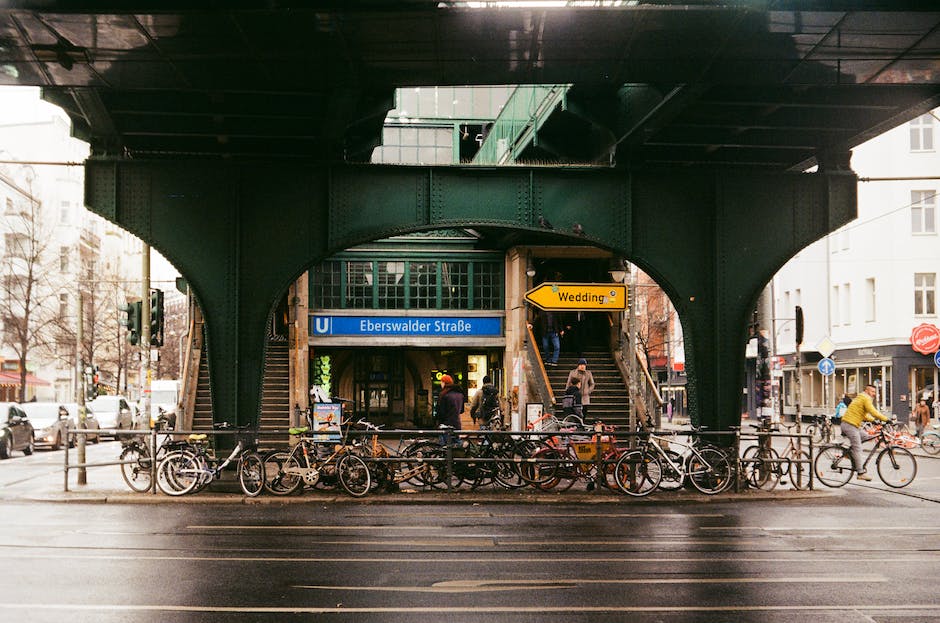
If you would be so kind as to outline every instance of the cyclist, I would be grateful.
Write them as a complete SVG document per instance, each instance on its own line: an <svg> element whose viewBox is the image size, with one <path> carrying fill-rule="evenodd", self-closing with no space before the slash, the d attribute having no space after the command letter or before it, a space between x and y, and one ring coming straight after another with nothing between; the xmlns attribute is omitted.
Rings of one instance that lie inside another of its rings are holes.
<svg viewBox="0 0 940 623"><path fill-rule="evenodd" d="M876 388L869 383L852 401L842 414L841 427L842 435L849 439L851 450L853 465L858 480L871 481L872 477L864 471L859 471L863 465L861 444L863 433L861 429L862 422L880 420L887 423L890 419L879 412L872 402L877 393Z"/></svg>

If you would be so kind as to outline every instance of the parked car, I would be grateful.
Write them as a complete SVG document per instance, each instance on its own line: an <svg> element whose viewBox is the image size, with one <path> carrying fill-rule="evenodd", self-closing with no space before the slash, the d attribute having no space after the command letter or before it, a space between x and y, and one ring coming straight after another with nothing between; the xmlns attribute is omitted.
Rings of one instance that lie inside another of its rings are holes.
<svg viewBox="0 0 940 623"><path fill-rule="evenodd" d="M102 430L116 429L121 430L133 428L133 412L128 402L123 396L109 395L100 395L88 404L95 414Z"/></svg>
<svg viewBox="0 0 940 623"><path fill-rule="evenodd" d="M56 450L60 449L64 443L68 443L71 448L74 444L74 439L69 439L68 430L75 428L75 421L70 416L69 412L62 404L50 402L30 402L20 404L20 408L26 413L34 429L34 442L36 447L46 447Z"/></svg>
<svg viewBox="0 0 940 623"><path fill-rule="evenodd" d="M0 459L6 459L11 457L13 451L22 450L25 455L33 454L34 444L33 427L26 415L16 403L0 403Z"/></svg>
<svg viewBox="0 0 940 623"><path fill-rule="evenodd" d="M84 429L89 430L100 430L100 424L93 410L90 406L86 405L86 412ZM76 403L64 403L65 408L68 410L72 418L76 423L76 428L82 428L79 422L79 405ZM100 442L100 433L88 433L85 440L90 443L96 443Z"/></svg>

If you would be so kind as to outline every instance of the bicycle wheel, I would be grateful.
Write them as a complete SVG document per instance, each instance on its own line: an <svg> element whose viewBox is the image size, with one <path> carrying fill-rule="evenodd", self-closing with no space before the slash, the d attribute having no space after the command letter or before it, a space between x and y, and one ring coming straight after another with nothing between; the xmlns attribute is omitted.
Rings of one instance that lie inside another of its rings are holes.
<svg viewBox="0 0 940 623"><path fill-rule="evenodd" d="M521 458L516 452L516 445L507 443L494 448L493 457L497 461L494 465L494 478L497 484L505 488L512 489L522 488L528 484L523 478L518 467Z"/></svg>
<svg viewBox="0 0 940 623"><path fill-rule="evenodd" d="M694 487L705 494L717 494L729 487L732 481L733 470L727 455L721 451L710 447L706 447L698 450L689 456L686 466L689 479Z"/></svg>
<svg viewBox="0 0 940 623"><path fill-rule="evenodd" d="M836 488L844 486L851 478L854 471L848 448L840 445L828 445L820 448L814 461L814 471L817 479L826 486Z"/></svg>
<svg viewBox="0 0 940 623"><path fill-rule="evenodd" d="M775 488L783 471L780 457L776 450L771 447L764 447L760 445L754 445L747 448L742 455L742 461L744 477L749 486L769 491Z"/></svg>
<svg viewBox="0 0 940 623"><path fill-rule="evenodd" d="M135 445L125 447L118 459L122 462L121 467L122 476L127 485L134 491L139 492L146 492L150 490L152 482L151 475L151 469L152 463L148 453L145 449Z"/></svg>
<svg viewBox="0 0 940 623"><path fill-rule="evenodd" d="M915 457L911 452L904 448L889 446L882 450L879 455L876 464L879 477L888 486L894 488L902 488L910 484L915 478L917 471L917 465Z"/></svg>
<svg viewBox="0 0 940 623"><path fill-rule="evenodd" d="M670 491L679 489L684 485L686 480L683 466L685 462L682 456L678 452L671 450L660 450L665 456L660 459L662 477L658 487L662 490Z"/></svg>
<svg viewBox="0 0 940 623"><path fill-rule="evenodd" d="M632 450L624 453L617 462L614 471L614 479L619 489L626 494L638 497L647 496L659 486L662 476L662 468L659 459L653 455L639 450Z"/></svg>
<svg viewBox="0 0 940 623"><path fill-rule="evenodd" d="M557 464L552 460L560 457L555 449L540 441L529 441L526 446L520 448L521 457L519 467L521 477L528 485L537 486L555 479Z"/></svg>
<svg viewBox="0 0 940 623"><path fill-rule="evenodd" d="M816 423L807 426L806 432L811 438L814 444L821 445L824 441L824 434L823 425Z"/></svg>
<svg viewBox="0 0 940 623"><path fill-rule="evenodd" d="M799 490L806 490L809 488L812 463L809 453L801 450L798 454L794 448L788 454L787 458L789 462L789 472L790 483L793 488Z"/></svg>
<svg viewBox="0 0 940 623"><path fill-rule="evenodd" d="M350 495L354 497L363 497L371 490L371 475L368 466L360 457L353 454L345 454L339 461L336 467L337 475L340 484L345 491Z"/></svg>
<svg viewBox="0 0 940 623"><path fill-rule="evenodd" d="M241 488L245 495L249 497L257 497L263 491L265 479L264 465L260 456L255 452L249 452L242 455L238 470L238 477Z"/></svg>
<svg viewBox="0 0 940 623"><path fill-rule="evenodd" d="M157 468L157 486L165 495L178 496L193 492L199 483L203 471L197 456L187 451L182 450L169 453L161 460Z"/></svg>
<svg viewBox="0 0 940 623"><path fill-rule="evenodd" d="M933 432L929 432L922 435L921 446L925 453L932 455L940 454L940 434Z"/></svg>
<svg viewBox="0 0 940 623"><path fill-rule="evenodd" d="M402 465L400 469L407 469L417 464L426 464L428 469L416 470L415 475L405 481L415 486L422 486L433 487L444 479L443 464L436 460L444 456L442 445L436 442L427 440L420 440L411 443L400 452L401 456L415 459Z"/></svg>
<svg viewBox="0 0 940 623"><path fill-rule="evenodd" d="M272 494L284 496L294 493L302 486L303 481L300 475L300 463L290 452L276 451L267 455L263 461L264 488Z"/></svg>

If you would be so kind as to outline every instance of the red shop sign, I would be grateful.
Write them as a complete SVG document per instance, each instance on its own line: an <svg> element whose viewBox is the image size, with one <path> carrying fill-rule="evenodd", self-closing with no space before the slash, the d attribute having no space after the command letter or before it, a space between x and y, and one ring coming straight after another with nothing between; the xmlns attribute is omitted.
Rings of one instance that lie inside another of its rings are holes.
<svg viewBox="0 0 940 623"><path fill-rule="evenodd" d="M913 328L910 338L913 350L926 355L934 353L940 350L940 330L936 325L924 323Z"/></svg>

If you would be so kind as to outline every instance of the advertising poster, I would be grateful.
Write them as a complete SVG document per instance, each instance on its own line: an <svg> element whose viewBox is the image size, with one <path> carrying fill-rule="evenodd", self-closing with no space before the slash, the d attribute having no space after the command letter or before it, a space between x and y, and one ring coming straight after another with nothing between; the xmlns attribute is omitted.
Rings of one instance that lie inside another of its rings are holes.
<svg viewBox="0 0 940 623"><path fill-rule="evenodd" d="M342 403L317 403L313 405L313 421L315 434L313 438L315 442L341 441L341 433Z"/></svg>

